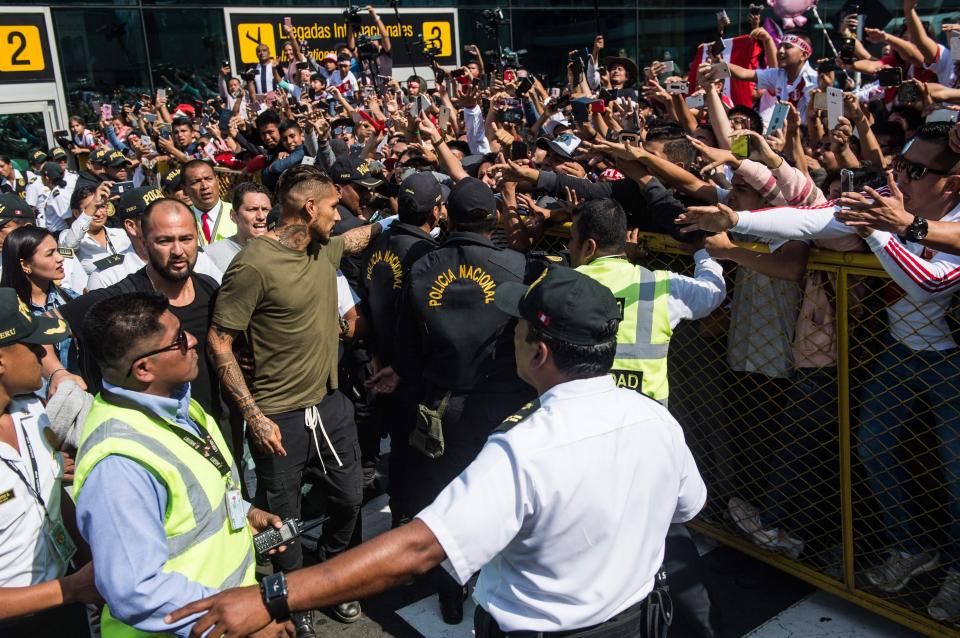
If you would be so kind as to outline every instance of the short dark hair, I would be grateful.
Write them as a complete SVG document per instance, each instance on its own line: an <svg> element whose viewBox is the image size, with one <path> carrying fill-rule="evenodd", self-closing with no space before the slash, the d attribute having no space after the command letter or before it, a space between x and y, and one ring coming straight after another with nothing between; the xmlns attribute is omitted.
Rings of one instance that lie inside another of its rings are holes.
<svg viewBox="0 0 960 638"><path fill-rule="evenodd" d="M649 129L645 141L648 142L670 140L683 138L685 134L683 130L679 125L672 123L661 123Z"/></svg>
<svg viewBox="0 0 960 638"><path fill-rule="evenodd" d="M257 116L255 122L256 128L259 129L269 124L274 124L279 128L281 123L281 119L278 113L271 109L264 111Z"/></svg>
<svg viewBox="0 0 960 638"><path fill-rule="evenodd" d="M97 186L86 184L81 184L74 189L70 199L70 209L76 211L80 209L80 202L89 197L96 192Z"/></svg>
<svg viewBox="0 0 960 638"><path fill-rule="evenodd" d="M126 293L106 298L94 304L83 318L81 331L84 346L103 371L122 372L131 357L137 350L136 344L162 331L159 319L169 305L167 297L154 291Z"/></svg>
<svg viewBox="0 0 960 638"><path fill-rule="evenodd" d="M907 124L908 128L914 130L920 127L923 123L923 117L919 112L911 108L901 105L892 107L889 117L895 114L899 115Z"/></svg>
<svg viewBox="0 0 960 638"><path fill-rule="evenodd" d="M4 240L2 255L2 274L0 274L0 287L13 288L23 302L29 304L31 300L32 285L20 262L32 258L36 252L41 242L48 237L56 239L51 232L44 228L33 225L17 227Z"/></svg>
<svg viewBox="0 0 960 638"><path fill-rule="evenodd" d="M875 136L888 136L892 138L892 142L894 146L900 147L904 146L906 133L901 125L894 122L884 121L886 122L876 122L871 128Z"/></svg>
<svg viewBox="0 0 960 638"><path fill-rule="evenodd" d="M545 334L535 325L529 324L526 340L529 343L543 342L549 348L554 364L561 373L571 380L593 378L609 373L614 361L616 350L616 337L619 326L619 319L610 319L600 334L601 342L593 345L582 345L570 343Z"/></svg>
<svg viewBox="0 0 960 638"><path fill-rule="evenodd" d="M300 125L294 120L286 120L281 123L279 127L279 132L282 134L288 130L293 129L297 130L298 132L302 132Z"/></svg>
<svg viewBox="0 0 960 638"><path fill-rule="evenodd" d="M186 181L187 172L202 166L208 168L216 175L216 172L210 162L202 159L192 159L182 166L181 171L182 181Z"/></svg>
<svg viewBox="0 0 960 638"><path fill-rule="evenodd" d="M0 155L0 162L2 162L6 164L11 164L12 166L12 161L10 157L6 155Z"/></svg>
<svg viewBox="0 0 960 638"><path fill-rule="evenodd" d="M663 147L663 152L669 162L682 164L685 167L691 167L696 161L698 152L691 142L685 138L673 139L666 142Z"/></svg>
<svg viewBox="0 0 960 638"><path fill-rule="evenodd" d="M627 233L627 225L626 214L620 203L613 199L606 198L589 200L581 204L573 222L576 226L579 238L581 242L591 239L595 241L598 247L607 251L622 252L625 248Z"/></svg>
<svg viewBox="0 0 960 638"><path fill-rule="evenodd" d="M249 193L260 193L266 195L272 201L269 190L260 183L253 181L238 182L231 190L230 196L232 209L235 211L239 209L243 202L244 197Z"/></svg>
<svg viewBox="0 0 960 638"><path fill-rule="evenodd" d="M949 144L949 135L955 124L949 122L941 121L940 122L924 123L917 129L916 138L927 142L931 142L941 147L938 156L945 155L949 164L954 168L948 172L953 175L957 175L958 171L957 166L960 165L960 154L953 151Z"/></svg>
<svg viewBox="0 0 960 638"><path fill-rule="evenodd" d="M172 129L179 126L186 126L192 129L193 127L193 122L189 118L185 117L178 117L173 118L171 125Z"/></svg>

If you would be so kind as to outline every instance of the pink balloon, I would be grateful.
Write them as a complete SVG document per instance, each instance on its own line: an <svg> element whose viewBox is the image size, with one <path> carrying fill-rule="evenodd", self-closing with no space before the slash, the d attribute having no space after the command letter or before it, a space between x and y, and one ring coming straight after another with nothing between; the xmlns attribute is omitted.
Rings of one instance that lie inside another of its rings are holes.
<svg viewBox="0 0 960 638"><path fill-rule="evenodd" d="M795 28L801 27L807 23L807 19L804 14L812 7L816 5L819 0L767 0L768 5L772 8L773 12L781 19L784 29L789 30Z"/></svg>

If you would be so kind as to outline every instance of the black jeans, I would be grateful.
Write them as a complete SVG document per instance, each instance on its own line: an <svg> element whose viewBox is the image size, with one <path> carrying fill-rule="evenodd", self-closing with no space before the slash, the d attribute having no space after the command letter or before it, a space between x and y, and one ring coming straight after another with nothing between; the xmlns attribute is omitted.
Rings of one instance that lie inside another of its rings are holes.
<svg viewBox="0 0 960 638"><path fill-rule="evenodd" d="M324 428L343 466L339 466L318 425L316 431L320 452L318 457L313 437L306 425L306 410L298 410L267 416L279 426L286 456L266 454L251 444L251 452L256 465L257 483L255 505L284 519L301 516L301 492L305 474L309 472L315 489L321 489L326 497L326 513L330 518L324 525L318 549L318 560L331 558L349 548L358 523L362 496L362 473L353 406L342 392L334 391L326 396L317 407ZM273 559L274 568L285 572L303 567L303 553L300 543L295 543Z"/></svg>

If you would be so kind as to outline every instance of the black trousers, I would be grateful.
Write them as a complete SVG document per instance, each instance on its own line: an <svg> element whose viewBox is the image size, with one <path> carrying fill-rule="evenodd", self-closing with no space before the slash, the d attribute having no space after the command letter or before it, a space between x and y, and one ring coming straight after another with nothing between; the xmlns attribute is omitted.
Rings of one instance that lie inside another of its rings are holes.
<svg viewBox="0 0 960 638"><path fill-rule="evenodd" d="M0 635L4 638L89 638L90 634L85 605L76 603L51 609L47 611L6 622L0 622Z"/></svg>
<svg viewBox="0 0 960 638"><path fill-rule="evenodd" d="M330 518L324 525L318 548L319 560L331 558L349 548L359 522L359 514L362 498L362 475L359 447L352 403L341 392L335 391L327 395L317 406L322 424L343 466L339 466L318 425L316 431L320 452L318 457L313 437L306 425L306 410L298 410L266 416L279 425L286 456L265 454L251 444L251 450L256 466L257 482L256 505L285 519L301 516L301 489L308 474L315 489L322 489L326 499L326 513ZM273 559L274 568L286 572L303 567L303 553L300 543L295 543Z"/></svg>
<svg viewBox="0 0 960 638"><path fill-rule="evenodd" d="M476 638L598 638L665 638L667 634L667 626L661 622L655 631L648 629L647 617L652 611L648 603L649 598L634 605L603 623L582 629L556 632L536 632L530 631L504 632L488 612L478 605L475 610L474 619L475 634Z"/></svg>

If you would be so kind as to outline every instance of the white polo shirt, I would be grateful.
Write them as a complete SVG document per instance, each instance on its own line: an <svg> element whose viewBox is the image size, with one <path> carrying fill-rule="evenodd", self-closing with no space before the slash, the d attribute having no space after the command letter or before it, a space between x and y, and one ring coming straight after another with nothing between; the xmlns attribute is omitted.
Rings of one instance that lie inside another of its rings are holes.
<svg viewBox="0 0 960 638"><path fill-rule="evenodd" d="M474 462L441 492L435 501L417 515L432 531L448 556L443 566L462 584L480 569L474 597L505 631L555 631L576 629L600 623L644 599L653 588L655 576L663 561L665 537L670 524L691 520L705 504L706 489L679 425L661 404L630 390L618 389L609 375L559 384L540 396L540 407L508 431L492 435Z"/></svg>
<svg viewBox="0 0 960 638"><path fill-rule="evenodd" d="M31 395L14 398L9 407L9 412L13 418L20 452L0 441L0 487L0 587L20 587L52 580L63 576L67 568L44 532L45 518L43 508L22 480L10 468L7 463L11 462L25 478L33 484L34 474L24 437L28 437L33 449L40 481L40 492L52 517L61 521L60 507L62 467L56 451L43 434L43 430L51 426L41 403L36 397Z"/></svg>

